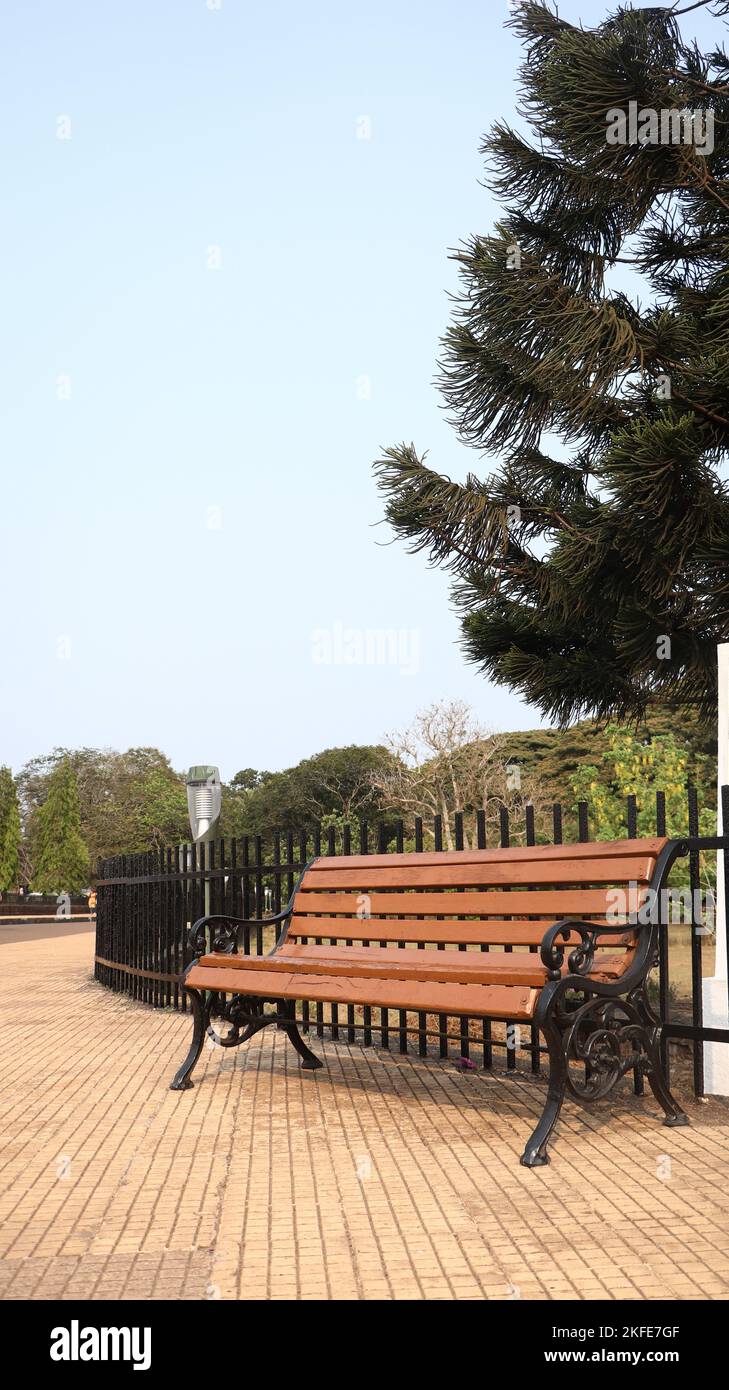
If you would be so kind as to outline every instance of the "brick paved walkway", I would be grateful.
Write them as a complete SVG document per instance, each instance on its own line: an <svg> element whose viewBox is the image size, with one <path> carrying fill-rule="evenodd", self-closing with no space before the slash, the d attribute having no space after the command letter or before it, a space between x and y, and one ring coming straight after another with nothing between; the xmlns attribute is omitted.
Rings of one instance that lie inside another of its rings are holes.
<svg viewBox="0 0 729 1390"><path fill-rule="evenodd" d="M315 1042L327 1069L302 1073L290 1044L270 1029L240 1051L205 1050L191 1093L171 1093L167 1086L187 1047L190 1020L109 994L91 979L92 933L0 946L0 1298L493 1298L729 1298L729 1109L721 1102L691 1106L692 1128L668 1131L657 1122L653 1099L637 1100L627 1092L591 1113L566 1106L551 1167L528 1173L517 1158L541 1105L544 1090L530 1079L457 1072L452 1065Z"/></svg>

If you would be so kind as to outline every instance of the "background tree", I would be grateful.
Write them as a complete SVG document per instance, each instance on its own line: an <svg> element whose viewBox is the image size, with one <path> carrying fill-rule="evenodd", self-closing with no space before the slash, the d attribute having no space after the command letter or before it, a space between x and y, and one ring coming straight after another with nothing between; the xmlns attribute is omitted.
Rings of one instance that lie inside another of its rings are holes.
<svg viewBox="0 0 729 1390"><path fill-rule="evenodd" d="M458 439L482 452L503 456L499 469L484 480L469 474L463 486L430 469L411 444L387 450L378 467L388 519L398 534L453 574L465 652L491 679L517 690L546 715L564 723L580 715L639 717L658 695L713 716L716 697L716 643L729 637L729 497L720 469L729 441L729 60L721 48L706 54L683 38L671 9L620 9L593 31L572 26L541 3L522 3L511 21L527 51L521 72L522 110L535 136L530 142L504 121L495 125L483 144L493 188L506 206L493 235L475 236L456 252L462 287L445 341L440 383ZM608 143L608 112L628 111L633 100L639 110L712 112L714 150L694 124L694 143L646 143L648 125L633 143ZM704 2L702 7L726 16L729 5Z"/></svg>
<svg viewBox="0 0 729 1390"><path fill-rule="evenodd" d="M627 797L635 797L637 836L653 837L656 830L656 791L663 791L665 798L666 829L669 836L681 837L687 830L687 788L693 776L709 787L714 783L713 758L700 754L691 757L689 749L672 732L641 737L628 730L613 725L606 728L598 763L581 763L569 779L575 799L572 809L576 812L579 802L587 802L591 838L606 841L624 838L626 831ZM716 855L703 853L699 857L700 879L706 889L716 885ZM716 812L704 804L698 811L698 833L709 837L716 832ZM683 859L673 868L672 883L688 886L690 881L689 863Z"/></svg>
<svg viewBox="0 0 729 1390"><path fill-rule="evenodd" d="M21 828L19 806L17 791L10 767L4 766L0 768L0 892L5 892L17 888L20 876L20 852Z"/></svg>
<svg viewBox="0 0 729 1390"><path fill-rule="evenodd" d="M387 744L391 756L386 765L372 775L372 782L387 810L404 818L411 831L415 815L424 817L424 832L432 837L432 818L440 815L446 849L455 848L455 813L462 812L464 819L464 844L467 849L476 845L477 811L484 810L487 823L499 823L501 807L509 810L516 839L524 833L524 813L527 803L534 806L536 823L541 827L546 806L536 776L525 777L517 761L507 753L507 736L494 734L481 725L463 701L439 702L420 712L407 730L390 736Z"/></svg>
<svg viewBox="0 0 729 1390"><path fill-rule="evenodd" d="M36 812L38 855L33 878L33 888L43 893L77 892L88 883L90 868L89 855L81 833L81 822L77 780L69 758L63 758L49 777L46 799Z"/></svg>
<svg viewBox="0 0 729 1390"><path fill-rule="evenodd" d="M667 834L679 837L686 833L686 797L688 781L688 754L673 734L668 733L644 740L624 728L609 726L598 763L582 764L572 775L570 780L575 799L573 810L581 800L588 804L591 838L609 841L625 837L626 798L632 794L636 799L638 836L653 836L656 828L656 790L665 792ZM700 834L715 834L715 812L705 806L700 812ZM701 757L695 764L695 772L704 772L707 783L712 780L707 758Z"/></svg>
<svg viewBox="0 0 729 1390"><path fill-rule="evenodd" d="M372 777L389 760L389 753L383 746L350 746L325 750L289 769L275 773L254 773L250 768L232 778L224 798L224 813L221 823L221 834L265 833L274 828L298 831L309 830L321 823L354 823L361 817L375 816L382 807Z"/></svg>
<svg viewBox="0 0 729 1390"><path fill-rule="evenodd" d="M149 849L152 843L176 844L190 838L184 776L174 771L165 755L156 748L135 748L122 753L114 750L85 748L77 750L57 748L50 753L34 758L25 765L18 776L21 803L27 876L31 879L38 852L36 811L46 798L51 777L63 761L68 761L76 777L79 795L81 833L93 866L103 857Z"/></svg>

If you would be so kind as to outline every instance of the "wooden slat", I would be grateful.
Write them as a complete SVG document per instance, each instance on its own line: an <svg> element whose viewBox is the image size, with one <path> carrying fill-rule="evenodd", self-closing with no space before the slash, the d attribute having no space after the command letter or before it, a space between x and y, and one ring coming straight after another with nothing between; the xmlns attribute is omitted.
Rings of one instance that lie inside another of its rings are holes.
<svg viewBox="0 0 729 1390"><path fill-rule="evenodd" d="M349 889L363 891L386 888L469 887L532 885L626 884L630 882L645 884L650 880L655 862L654 856L635 856L617 860L613 858L586 858L568 861L549 859L505 863L497 860L463 864L460 853L449 855L448 862L433 866L421 866L418 862L405 866L372 866L366 862L361 868L351 868L346 860L343 866L316 867L308 871L301 885L301 892L326 889Z"/></svg>
<svg viewBox="0 0 729 1390"><path fill-rule="evenodd" d="M287 941L301 937L320 939L331 938L367 941L416 942L474 945L540 945L550 921L461 921L454 921L371 919L299 916L295 914L291 920ZM632 944L635 935L629 930L619 936L607 935L599 939L599 944L612 947ZM578 945L579 935L571 933L570 944Z"/></svg>
<svg viewBox="0 0 729 1390"><path fill-rule="evenodd" d="M400 916L414 914L433 917L440 914L488 917L523 916L545 916L555 921L568 916L605 915L614 902L605 889L559 889L534 891L445 893L427 892L399 893L373 893L368 895L367 911L371 918L386 914ZM358 911L357 893L300 892L295 901L296 916L310 913L319 916L340 913L352 915ZM639 888L633 895L634 902L627 904L629 910L636 911L645 894Z"/></svg>
<svg viewBox="0 0 729 1390"><path fill-rule="evenodd" d="M629 839L610 842L588 842L572 844L524 846L486 850L440 851L429 851L418 853L417 864L424 867L436 866L456 860L460 864L515 863L569 860L614 858L621 859L644 856L656 858L667 842L664 836L640 839ZM311 875L340 866L345 869L411 866L414 856L410 853L389 853L385 854L338 856L320 856L308 871Z"/></svg>
<svg viewBox="0 0 729 1390"><path fill-rule="evenodd" d="M545 984L547 972L536 955L526 952L488 956L477 953L446 952L392 951L371 949L362 951L355 957L353 949L343 948L338 956L335 948L321 955L306 947L311 953L300 959L293 955L256 958L226 957L225 968L243 972L272 970L297 974L331 975L354 979L407 979L436 982L523 985L541 988ZM197 961L200 968L215 970L221 968L221 955L209 955ZM620 973L621 963L612 956L606 966L615 973ZM456 959L445 960L446 955Z"/></svg>
<svg viewBox="0 0 729 1390"><path fill-rule="evenodd" d="M266 1000L289 999L359 1005L478 1017L485 1016L510 1020L531 1019L540 990L521 986L471 984L366 978L265 969L240 970L228 966L206 967L195 964L186 980L187 987L235 994L249 994Z"/></svg>
<svg viewBox="0 0 729 1390"><path fill-rule="evenodd" d="M230 957L226 964L238 969L278 967L306 973L343 975L352 977L401 978L487 984L494 983L542 987L547 980L547 972L538 955L530 952L492 953L449 951L405 951L398 949L359 949L352 947L329 947L294 944L273 957L255 958ZM623 973L631 954L624 952L622 956L604 955L599 962L599 976L614 978ZM221 957L213 955L201 959L198 964L207 968L220 968ZM565 959L564 970L569 970Z"/></svg>

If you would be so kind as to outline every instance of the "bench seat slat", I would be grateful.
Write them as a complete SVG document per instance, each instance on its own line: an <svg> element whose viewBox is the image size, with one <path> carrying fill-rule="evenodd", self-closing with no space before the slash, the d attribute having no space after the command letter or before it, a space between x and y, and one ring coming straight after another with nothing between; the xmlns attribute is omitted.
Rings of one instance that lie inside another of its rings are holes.
<svg viewBox="0 0 729 1390"><path fill-rule="evenodd" d="M360 919L356 917L312 917L293 915L286 942L300 938L358 940L362 941L419 942L438 944L540 946L546 930L555 918L548 921L437 921L425 919L396 920L379 918ZM604 936L597 943L612 948L634 943L634 933L629 928L624 934ZM578 945L579 936L571 932L569 944Z"/></svg>
<svg viewBox="0 0 729 1390"><path fill-rule="evenodd" d="M514 864L524 861L538 863L543 860L554 861L566 860L572 863L583 858L614 858L618 860L646 854L655 859L668 842L664 837L649 837L640 839L605 842L581 842L572 844L527 846L481 850L457 850L458 864L482 864L495 863ZM414 854L407 852L382 854L337 856L319 856L307 872L313 874L339 866L344 868L399 867L407 870L413 863ZM452 862L456 855L451 851L424 851L417 854L417 866L429 866Z"/></svg>
<svg viewBox="0 0 729 1390"><path fill-rule="evenodd" d="M369 895L368 911L372 917L382 914L402 916L416 914L432 917L440 914L503 918L509 915L520 917L541 915L553 922L567 916L605 915L614 902L605 889L535 890L536 891L439 893L435 892L389 893L375 892ZM317 916L340 913L355 914L358 906L356 893L346 893L305 891L301 888L295 900L296 917L309 913ZM634 892L632 902L626 900L627 910L636 911L646 892L639 888Z"/></svg>
<svg viewBox="0 0 729 1390"><path fill-rule="evenodd" d="M194 965L186 978L186 987L201 990L211 989L232 994L248 994L268 1000L289 999L336 1003L493 1018L520 1020L532 1018L540 990L526 986L490 985L356 977L350 975L302 973L293 971L289 962L289 969L255 969L244 971L226 965L210 967Z"/></svg>
<svg viewBox="0 0 729 1390"><path fill-rule="evenodd" d="M542 988L548 973L537 955L528 952L491 954L431 951L427 952L344 948L302 947L298 946L272 957L241 957L213 954L200 958L198 966L212 972L225 968L233 970L238 978L247 973L274 970L285 972L338 975L350 978L401 979L463 983L526 985ZM629 956L606 956L599 962L600 977L615 978L623 972Z"/></svg>
<svg viewBox="0 0 729 1390"><path fill-rule="evenodd" d="M538 886L625 883L629 882L648 883L656 860L647 854L620 859L610 858L584 858L567 863L550 859L506 863L496 860L462 864L460 851L457 856L452 854L448 863L431 866L418 863L398 867L364 862L361 867L351 867L349 858L341 866L331 859L323 869L318 863L307 871L301 886L302 891L388 888L469 887L528 885Z"/></svg>

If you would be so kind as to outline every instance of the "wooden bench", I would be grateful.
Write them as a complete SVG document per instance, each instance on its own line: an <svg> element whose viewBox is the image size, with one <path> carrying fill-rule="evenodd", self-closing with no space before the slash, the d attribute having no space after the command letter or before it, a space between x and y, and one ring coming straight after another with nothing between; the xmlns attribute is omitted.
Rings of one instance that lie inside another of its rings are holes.
<svg viewBox="0 0 729 1390"><path fill-rule="evenodd" d="M494 1020L530 1026L542 1031L549 1060L547 1100L520 1162L531 1168L548 1163L547 1145L566 1092L586 1104L606 1095L619 1078L633 1070L645 1075L669 1125L687 1124L687 1117L667 1089L659 1059L660 1022L648 1002L646 980L657 959L659 911L669 869L689 842L656 838L612 842L486 850L316 858L307 864L286 909L261 923L217 915L200 919L190 930L190 944L195 958L180 979L192 1002L194 1020L191 1050L172 1082L172 1090L187 1089L207 1031L223 1046L237 1046L271 1023L284 1030L309 1070L322 1066L299 1033L295 1011L297 1000ZM239 953L243 930L269 924L281 929L271 955L255 957ZM225 1021L227 1034L217 1034L212 1019Z"/></svg>

